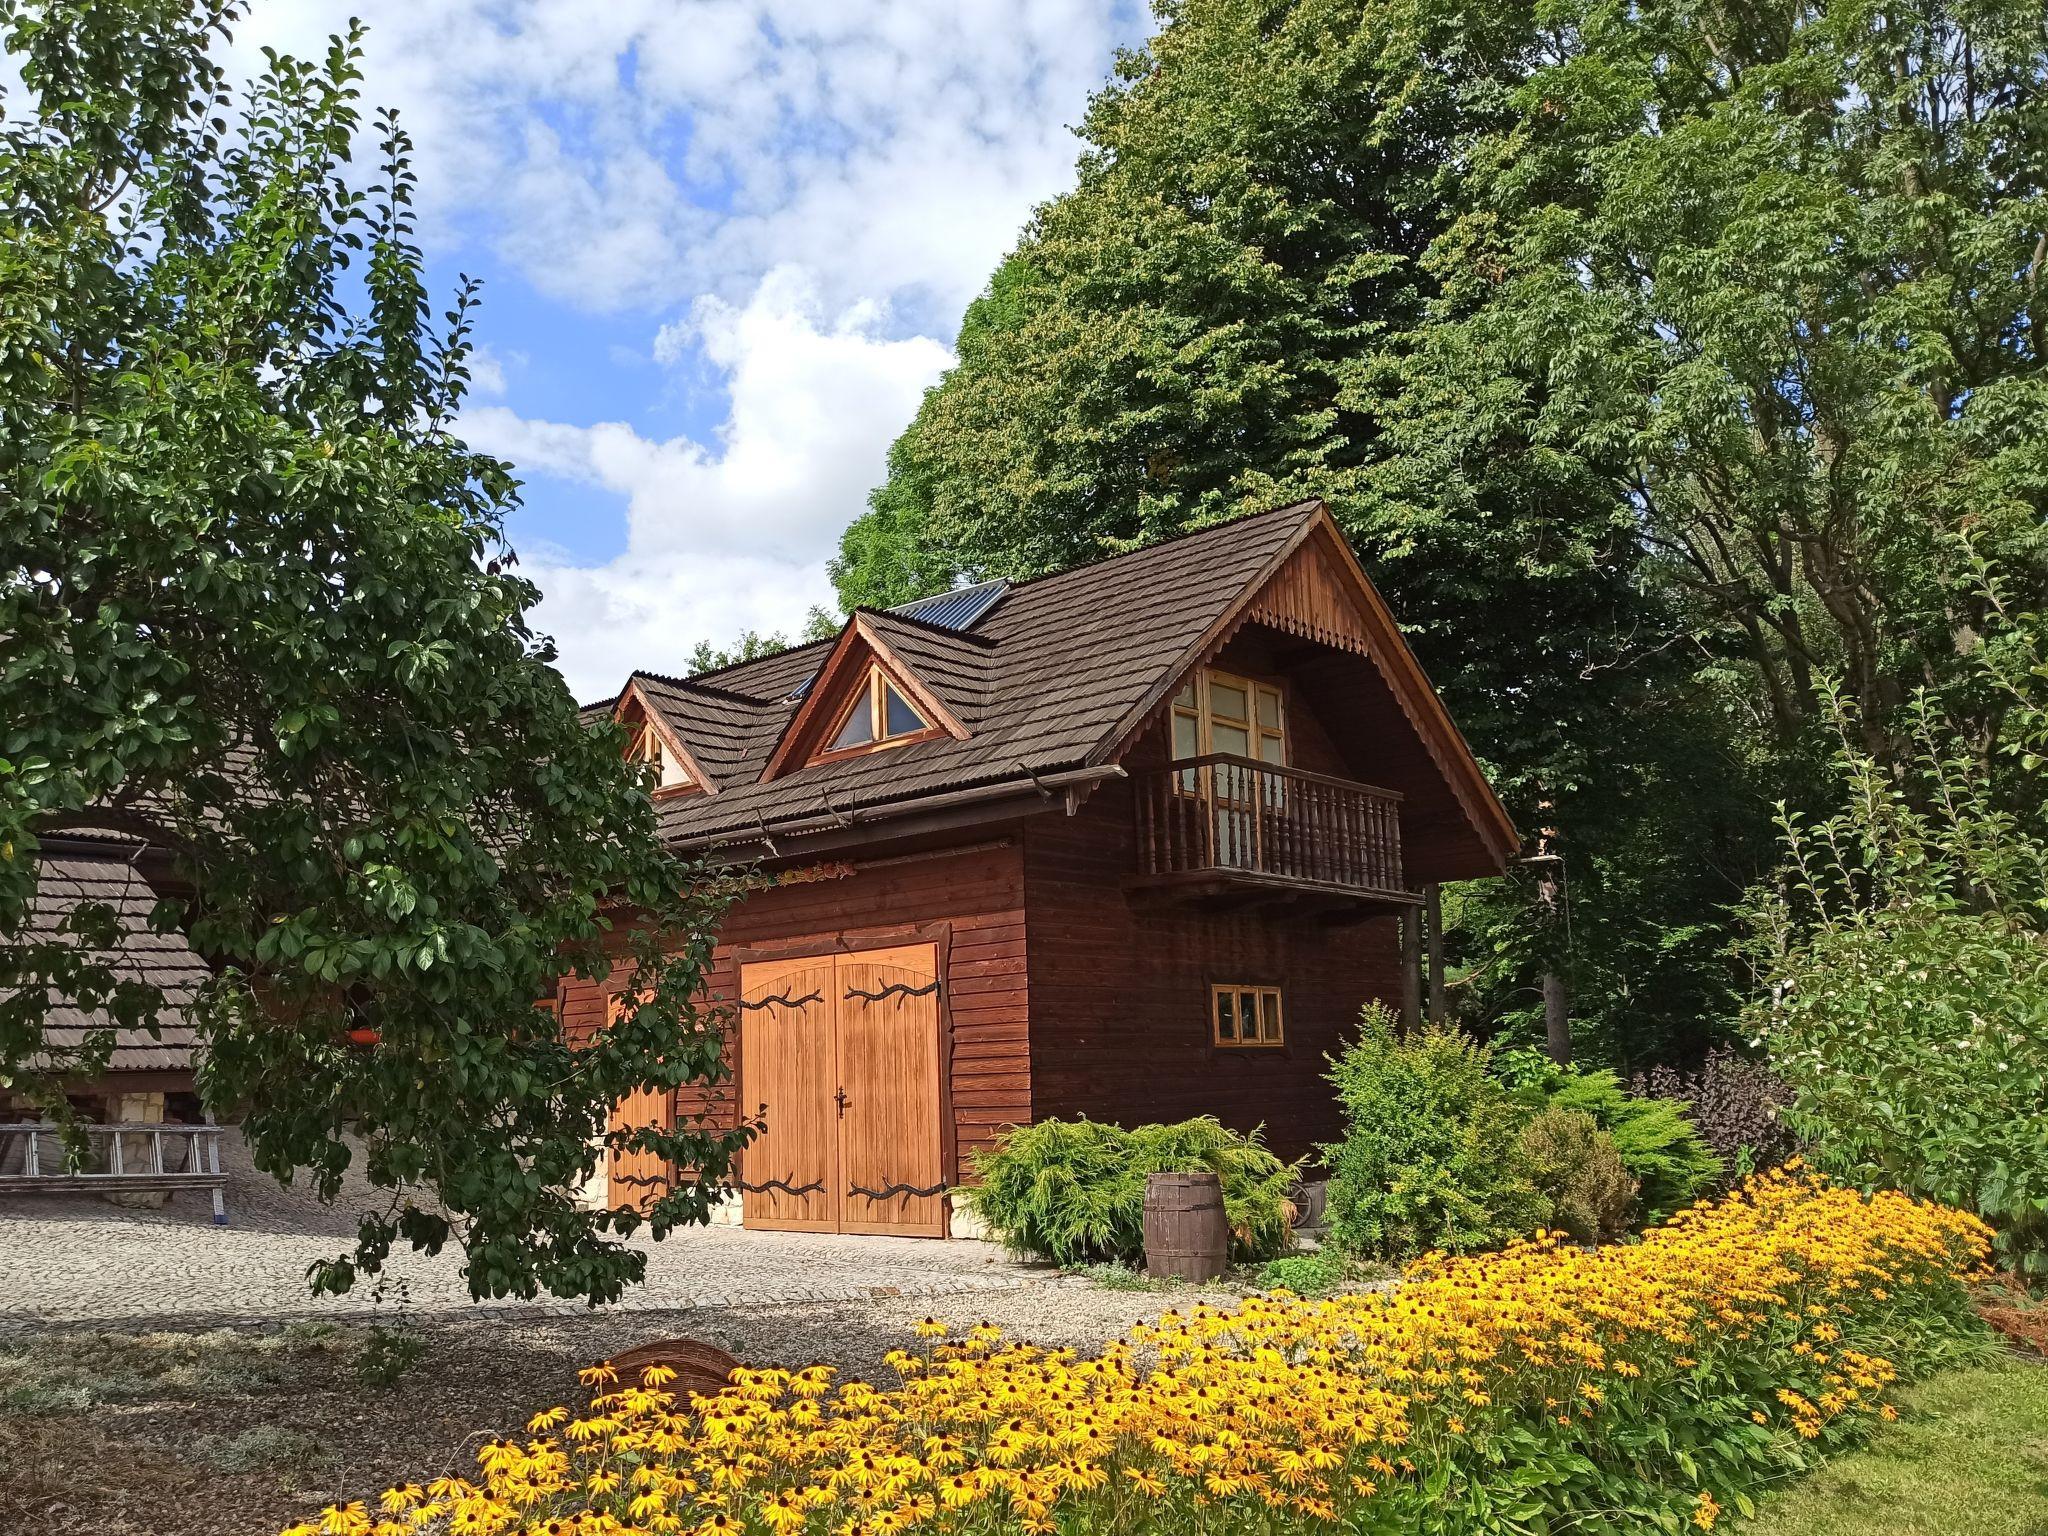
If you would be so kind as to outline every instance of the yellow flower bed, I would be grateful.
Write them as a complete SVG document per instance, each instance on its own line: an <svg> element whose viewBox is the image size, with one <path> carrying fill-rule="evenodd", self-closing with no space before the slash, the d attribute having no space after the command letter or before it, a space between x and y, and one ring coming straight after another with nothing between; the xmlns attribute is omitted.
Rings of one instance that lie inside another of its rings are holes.
<svg viewBox="0 0 2048 1536"><path fill-rule="evenodd" d="M920 1348L891 1356L901 1386L836 1383L831 1369L743 1371L726 1394L677 1402L657 1370L640 1384L585 1373L601 1393L582 1417L556 1407L534 1417L523 1439L486 1445L477 1476L390 1489L376 1506L341 1505L285 1536L582 1536L946 1532L1468 1531L1617 1513L1650 1528L1708 1527L1762 1472L1796 1466L1805 1441L1833 1442L1889 1410L1883 1395L1898 1375L1973 1330L1965 1289L1988 1255L1989 1231L1972 1216L1889 1193L1866 1198L1791 1168L1680 1215L1633 1244L1586 1251L1541 1237L1494 1255L1420 1260L1392 1293L1308 1300L1277 1292L1232 1308L1172 1312L1094 1357L1009 1343L985 1324L953 1343L932 1323Z"/></svg>

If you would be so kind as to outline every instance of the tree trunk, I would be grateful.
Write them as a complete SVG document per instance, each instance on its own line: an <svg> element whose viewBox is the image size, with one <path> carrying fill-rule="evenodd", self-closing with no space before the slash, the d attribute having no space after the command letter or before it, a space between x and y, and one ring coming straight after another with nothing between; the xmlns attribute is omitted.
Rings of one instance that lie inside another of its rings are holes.
<svg viewBox="0 0 2048 1536"><path fill-rule="evenodd" d="M1564 978L1552 970L1541 978L1548 1055L1558 1065L1569 1065L1571 1058L1571 1038L1566 1006L1566 992Z"/></svg>

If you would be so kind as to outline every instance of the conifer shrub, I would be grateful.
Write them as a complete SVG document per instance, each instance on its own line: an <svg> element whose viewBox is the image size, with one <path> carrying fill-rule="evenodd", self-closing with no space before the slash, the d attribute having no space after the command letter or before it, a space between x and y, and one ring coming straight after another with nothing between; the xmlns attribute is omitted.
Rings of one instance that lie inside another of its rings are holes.
<svg viewBox="0 0 2048 1536"><path fill-rule="evenodd" d="M1009 1130L994 1147L969 1157L979 1183L956 1193L1008 1249L1070 1267L1098 1263L1135 1264L1143 1259L1143 1212L1147 1178L1154 1172L1215 1172L1220 1178L1235 1260L1258 1262L1282 1253L1290 1241L1292 1208L1287 1197L1299 1171L1266 1148L1258 1130L1241 1136L1210 1116L1127 1129L1089 1119L1049 1120Z"/></svg>
<svg viewBox="0 0 2048 1536"><path fill-rule="evenodd" d="M1502 1051L1496 1058L1496 1068L1531 1113L1554 1108L1586 1114L1612 1139L1628 1175L1639 1183L1639 1221L1660 1221L1715 1187L1724 1176L1724 1163L1693 1122L1684 1100L1630 1092L1615 1071L1557 1065L1535 1050Z"/></svg>
<svg viewBox="0 0 2048 1536"><path fill-rule="evenodd" d="M1519 1144L1526 1112L1491 1068L1491 1051L1454 1027L1432 1025L1403 1038L1391 1010L1376 1001L1365 1009L1359 1037L1333 1062L1329 1076L1337 1091L1347 1126L1342 1140L1321 1149L1330 1171L1329 1220L1333 1241L1355 1254L1399 1261L1430 1249L1459 1253L1497 1247L1544 1224L1549 1204L1528 1176Z"/></svg>
<svg viewBox="0 0 2048 1536"><path fill-rule="evenodd" d="M1636 1206L1638 1186L1625 1167L1613 1137L1599 1128L1591 1115L1579 1110L1553 1108L1542 1111L1522 1129L1519 1147L1531 1180L1550 1202L1549 1225L1585 1243L1614 1238L1626 1233Z"/></svg>

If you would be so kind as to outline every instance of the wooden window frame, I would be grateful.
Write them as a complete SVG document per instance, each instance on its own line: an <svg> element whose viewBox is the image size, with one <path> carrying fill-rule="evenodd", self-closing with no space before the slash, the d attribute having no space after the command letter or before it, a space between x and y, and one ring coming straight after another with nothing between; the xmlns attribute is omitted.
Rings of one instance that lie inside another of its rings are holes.
<svg viewBox="0 0 2048 1536"><path fill-rule="evenodd" d="M832 762L857 757L947 735L945 728L927 719L927 712L917 701L913 692L896 679L877 661L870 662L861 684L834 715L818 739L828 743L836 739L858 707L867 707L873 740L840 749L823 748L811 755L810 763ZM921 730L890 736L881 734L886 727L886 687L893 689L909 709L927 722Z"/></svg>
<svg viewBox="0 0 2048 1536"><path fill-rule="evenodd" d="M1209 990L1209 1021L1213 1046L1220 1050L1247 1050L1284 1049L1287 1045L1282 987L1241 982L1213 983ZM1226 995L1232 996L1234 1016L1242 1020L1244 999L1251 998L1261 1022L1259 1039L1223 1038L1219 1023L1219 1001ZM1271 1018L1277 1033L1271 1038L1266 1037L1264 1004L1271 1001Z"/></svg>
<svg viewBox="0 0 2048 1536"><path fill-rule="evenodd" d="M641 714L628 750L627 761L638 764L655 766L656 781L649 790L650 796L657 800L704 792L705 788L689 765L673 748L651 714ZM663 784L658 781L661 765L671 761L683 777L679 783Z"/></svg>
<svg viewBox="0 0 2048 1536"><path fill-rule="evenodd" d="M1242 687L1248 700L1248 718L1244 725L1252 748L1250 755L1255 761L1266 762L1258 750L1266 736L1277 738L1281 742L1282 761L1267 766L1291 767L1292 757L1289 724L1289 693L1285 679L1253 676L1205 666L1197 670L1184 689L1176 692L1169 705L1169 759L1173 759L1172 718L1192 718L1196 724L1197 756L1215 753L1213 729L1216 719L1210 697L1212 679ZM1274 698L1280 723L1272 728L1261 725L1257 716L1261 690ZM1182 702L1183 692L1192 692L1191 702ZM1226 721L1234 727L1239 722Z"/></svg>
<svg viewBox="0 0 2048 1536"><path fill-rule="evenodd" d="M1178 719L1194 720L1197 758L1215 753L1213 729L1215 718L1210 699L1211 680L1219 678L1244 689L1249 717L1244 725L1249 741L1250 759L1269 767L1285 768L1292 765L1289 695L1285 680L1275 677L1258 677L1205 666L1196 670L1182 690L1176 691L1169 703L1167 751L1169 762L1181 761L1173 736ZM1175 793L1200 798L1204 793L1204 780L1211 776L1206 770L1193 769L1173 775ZM1258 717L1261 690L1274 697L1279 724L1275 727L1263 727ZM1280 762L1268 764L1260 748L1268 735L1280 741ZM1182 693L1189 695L1189 702L1183 702Z"/></svg>

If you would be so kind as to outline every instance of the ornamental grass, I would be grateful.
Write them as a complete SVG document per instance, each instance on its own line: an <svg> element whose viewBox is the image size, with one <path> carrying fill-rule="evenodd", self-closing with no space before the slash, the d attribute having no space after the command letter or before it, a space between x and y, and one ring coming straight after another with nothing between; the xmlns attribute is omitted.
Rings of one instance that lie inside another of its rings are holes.
<svg viewBox="0 0 2048 1536"><path fill-rule="evenodd" d="M1792 1166L1676 1216L1635 1243L1586 1250L1543 1235L1491 1255L1418 1260L1393 1292L1309 1300L1276 1291L1234 1307L1173 1311L1093 1357L1010 1342L985 1324L952 1341L936 1322L889 1361L900 1386L836 1381L831 1368L740 1371L726 1393L679 1401L660 1369L621 1384L602 1366L584 1374L598 1394L583 1415L558 1406L534 1416L522 1438L487 1443L476 1475L390 1489L377 1504L336 1506L286 1536L530 1536L782 1536L903 1532L1446 1532L1712 1528L1723 1509L1894 1412L1885 1400L1892 1383L1976 1346L1967 1288L1983 1270L1990 1232L1972 1216L1889 1192L1865 1197Z"/></svg>

